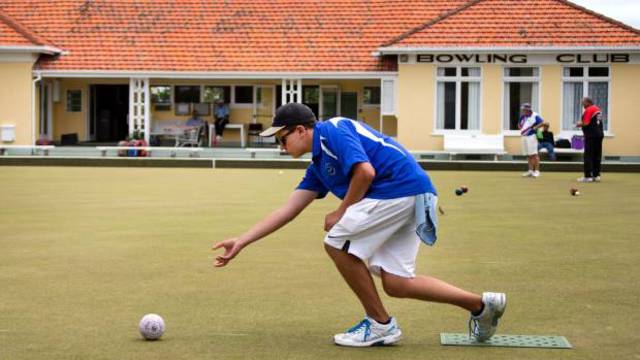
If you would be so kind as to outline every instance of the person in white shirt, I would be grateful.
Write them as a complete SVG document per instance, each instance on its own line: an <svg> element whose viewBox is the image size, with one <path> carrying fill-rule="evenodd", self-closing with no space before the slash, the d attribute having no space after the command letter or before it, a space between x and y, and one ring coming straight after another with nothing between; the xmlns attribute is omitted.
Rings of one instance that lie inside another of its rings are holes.
<svg viewBox="0 0 640 360"><path fill-rule="evenodd" d="M530 104L524 103L521 107L522 115L520 118L518 126L522 136L523 150L524 155L527 155L528 165L528 171L523 174L523 177L532 177L536 178L540 176L540 162L538 154L538 143L536 135L537 129L543 125L544 121L539 114L533 112Z"/></svg>

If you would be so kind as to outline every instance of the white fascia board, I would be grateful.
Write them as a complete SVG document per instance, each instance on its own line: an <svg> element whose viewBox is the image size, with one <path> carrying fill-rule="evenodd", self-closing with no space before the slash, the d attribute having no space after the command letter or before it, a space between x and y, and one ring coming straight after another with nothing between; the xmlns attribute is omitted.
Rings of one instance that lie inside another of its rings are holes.
<svg viewBox="0 0 640 360"><path fill-rule="evenodd" d="M397 77L397 72L187 72L165 71L111 71L89 70L35 70L34 73L39 74L44 77L75 78L122 78L141 77L159 79L267 79L280 80L284 78L319 79L379 79L385 77Z"/></svg>
<svg viewBox="0 0 640 360"><path fill-rule="evenodd" d="M0 45L0 52L15 53L40 53L52 55L59 54L63 52L62 50L55 47L47 46L34 46L6 45Z"/></svg>
<svg viewBox="0 0 640 360"><path fill-rule="evenodd" d="M447 52L448 53L464 53L468 52L481 53L508 52L531 52L538 53L577 52L640 52L640 46L579 46L571 47L564 46L560 47L384 47L378 48L374 54L382 55L389 54L415 54L420 53L422 54Z"/></svg>

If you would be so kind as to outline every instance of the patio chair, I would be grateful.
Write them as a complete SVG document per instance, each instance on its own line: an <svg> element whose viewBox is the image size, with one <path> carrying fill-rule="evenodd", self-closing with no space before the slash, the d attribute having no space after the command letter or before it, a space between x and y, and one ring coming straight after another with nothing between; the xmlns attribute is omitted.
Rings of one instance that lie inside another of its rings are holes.
<svg viewBox="0 0 640 360"><path fill-rule="evenodd" d="M255 141L251 141L256 138L258 139L258 142L261 146L263 143L263 138L258 135L263 131L263 124L261 123L252 123L248 125L248 134L250 146Z"/></svg>
<svg viewBox="0 0 640 360"><path fill-rule="evenodd" d="M197 127L191 128L185 130L183 134L176 135L176 147L183 147L187 146L194 147L201 147L201 141L204 131L204 126Z"/></svg>

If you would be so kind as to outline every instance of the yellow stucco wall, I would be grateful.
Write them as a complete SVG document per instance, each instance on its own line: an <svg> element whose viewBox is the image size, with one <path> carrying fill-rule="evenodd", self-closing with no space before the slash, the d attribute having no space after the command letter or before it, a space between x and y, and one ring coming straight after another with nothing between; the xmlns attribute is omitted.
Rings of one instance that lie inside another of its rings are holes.
<svg viewBox="0 0 640 360"><path fill-rule="evenodd" d="M616 85L611 87L610 114L610 127L611 137L606 137L603 144L603 151L605 155L629 155L640 156L640 120L638 117L638 107L640 95L640 65L632 65L616 64L611 66L612 70L611 83Z"/></svg>
<svg viewBox="0 0 640 360"><path fill-rule="evenodd" d="M423 64L401 64L399 69L397 93L398 103L397 116L384 116L384 132L395 137L409 149L416 151L442 150L443 135L434 135L435 99L435 65ZM634 94L640 93L640 65L611 65L610 134L605 140L604 151L606 155L640 155L640 126L636 126ZM128 84L128 79L61 79L61 101L54 104L53 134L57 141L63 133L78 133L80 140L86 140L86 129L89 84ZM30 64L0 63L0 73L22 90L3 88L4 94L0 99L0 121L11 117L22 119L17 130L18 144L31 142ZM484 134L498 134L503 132L503 109L504 87L502 77L503 67L499 65L482 65L481 107L481 129ZM551 125L551 129L557 136L561 131L562 69L561 65L542 65L540 69L540 107L538 111ZM378 130L380 126L380 108L375 106L364 106L362 102L363 87L376 86L380 83L375 80L306 80L303 85L337 85L343 92L350 91L358 93L359 118ZM152 79L151 85L187 85L191 84L220 85L262 84L275 86L281 83L276 80L174 80ZM67 90L82 90L83 102L82 112L74 113L65 111ZM253 119L253 110L251 106L232 107L230 120L234 123L251 123ZM521 141L519 136L505 132L505 149L511 154L521 154ZM186 120L189 116L176 116L173 108L168 111L152 111L152 120ZM239 132L234 130L224 134L227 140L239 140ZM208 122L213 122L213 114L204 117Z"/></svg>
<svg viewBox="0 0 640 360"><path fill-rule="evenodd" d="M400 143L412 151L441 150L443 141L442 136L433 135L434 126L435 90L435 66L423 64L412 65L400 64L397 88L398 93L397 126L397 137Z"/></svg>
<svg viewBox="0 0 640 360"><path fill-rule="evenodd" d="M481 130L483 134L500 134L502 131L502 103L500 95L502 92L502 67L497 65L486 65L482 66L481 99Z"/></svg>
<svg viewBox="0 0 640 360"><path fill-rule="evenodd" d="M0 125L15 125L15 141L3 144L20 145L29 145L33 143L32 104L32 62L0 62L0 79L2 79L2 86L0 86Z"/></svg>
<svg viewBox="0 0 640 360"><path fill-rule="evenodd" d="M77 133L79 141L86 140L87 126L88 100L89 90L88 81L83 79L66 79L60 82L60 101L53 104L53 136L55 140L59 141L62 134ZM71 112L67 111L67 92L71 90L81 90L82 104L80 112Z"/></svg>
<svg viewBox="0 0 640 360"><path fill-rule="evenodd" d="M398 85L398 113L397 128L399 141L412 151L433 151L442 150L443 136L433 134L435 118L435 92L436 86L435 71L436 65L424 64L401 64L399 68ZM630 94L640 94L640 65L616 64L611 65L610 131L604 142L604 155L613 155L640 156L640 127L636 118L636 97ZM504 96L503 65L482 65L481 108L481 129L484 134L504 134L505 150L511 154L521 154L522 148L520 136L511 132L503 130L503 102ZM562 75L563 67L559 65L541 65L540 70L540 90L539 109L533 109L541 114L544 119L551 124L551 130L557 135L561 133L562 119Z"/></svg>

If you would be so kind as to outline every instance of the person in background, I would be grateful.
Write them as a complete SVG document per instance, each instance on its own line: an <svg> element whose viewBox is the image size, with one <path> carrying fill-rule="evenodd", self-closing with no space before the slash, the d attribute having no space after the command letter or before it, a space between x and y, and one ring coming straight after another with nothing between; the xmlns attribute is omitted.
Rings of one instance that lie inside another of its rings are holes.
<svg viewBox="0 0 640 360"><path fill-rule="evenodd" d="M552 161L556 161L556 155L554 149L554 136L553 132L549 131L549 124L550 123L546 122L542 124L542 128L538 129L537 135L538 139L538 150L543 149L543 148L547 150L549 159Z"/></svg>
<svg viewBox="0 0 640 360"><path fill-rule="evenodd" d="M584 157L584 173L583 177L577 179L578 182L601 182L601 172L602 145L604 136L603 123L603 115L601 110L598 106L594 105L593 100L589 97L583 97L582 104L584 108L581 120L576 125L582 129L585 138Z"/></svg>
<svg viewBox="0 0 640 360"><path fill-rule="evenodd" d="M202 118L201 119L197 110L192 110L192 117L187 120L186 124L185 135L188 135L188 132L193 131L197 131L198 127L203 129L200 136L199 140L208 136L207 131L207 124Z"/></svg>
<svg viewBox="0 0 640 360"><path fill-rule="evenodd" d="M528 165L528 171L521 176L526 177L532 177L536 178L540 176L540 170L539 172L540 163L538 153L538 143L536 135L536 131L544 122L540 115L532 111L532 107L528 102L521 105L521 116L518 125L522 138L523 150L524 155L527 155Z"/></svg>
<svg viewBox="0 0 640 360"><path fill-rule="evenodd" d="M117 145L119 147L127 147L132 146L131 142L132 142L130 137L131 136L127 135L124 140L119 141ZM128 156L128 150L120 149L117 151L117 155L120 157L124 157Z"/></svg>
<svg viewBox="0 0 640 360"><path fill-rule="evenodd" d="M191 118L189 118L186 122L186 126L190 128L200 127L205 125L205 121L201 118L200 119L199 114L197 110L193 110Z"/></svg>
<svg viewBox="0 0 640 360"><path fill-rule="evenodd" d="M37 141L36 139L35 145L41 146L42 145L54 145L54 142L51 140L45 135L40 135L39 139Z"/></svg>
<svg viewBox="0 0 640 360"><path fill-rule="evenodd" d="M223 133L226 125L229 121L229 108L227 104L221 99L216 101L214 109L215 127L216 134L215 141L218 142L222 140Z"/></svg>

